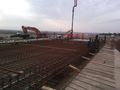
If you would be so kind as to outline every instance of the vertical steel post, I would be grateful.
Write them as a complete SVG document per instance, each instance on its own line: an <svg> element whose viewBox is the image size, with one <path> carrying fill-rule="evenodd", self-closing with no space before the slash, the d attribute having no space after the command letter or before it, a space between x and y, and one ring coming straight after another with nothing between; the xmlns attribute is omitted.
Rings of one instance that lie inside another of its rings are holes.
<svg viewBox="0 0 120 90"><path fill-rule="evenodd" d="M74 13L75 9L74 11L75 7L77 7L77 0L74 0L74 5L72 9L72 18L71 31L71 40L73 37L73 30L74 18Z"/></svg>

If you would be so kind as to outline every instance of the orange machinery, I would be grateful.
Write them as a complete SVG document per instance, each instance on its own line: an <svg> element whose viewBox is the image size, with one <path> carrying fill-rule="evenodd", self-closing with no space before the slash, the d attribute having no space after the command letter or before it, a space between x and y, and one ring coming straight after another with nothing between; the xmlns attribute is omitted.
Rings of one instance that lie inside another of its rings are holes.
<svg viewBox="0 0 120 90"><path fill-rule="evenodd" d="M40 30L34 27L26 26L22 26L22 29L25 35L26 34L27 36L28 30L35 32L37 37L35 38L42 38L43 36L44 35L45 38L45 34L42 34L40 33L42 32L38 31Z"/></svg>

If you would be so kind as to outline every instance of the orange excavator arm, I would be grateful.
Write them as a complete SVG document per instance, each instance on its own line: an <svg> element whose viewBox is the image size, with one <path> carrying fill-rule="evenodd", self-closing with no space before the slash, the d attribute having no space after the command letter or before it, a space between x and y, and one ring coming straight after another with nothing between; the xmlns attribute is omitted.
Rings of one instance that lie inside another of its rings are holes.
<svg viewBox="0 0 120 90"><path fill-rule="evenodd" d="M26 28L26 26L22 26L22 29L25 35L26 34L28 33L28 30L33 31L36 33L37 38L40 38L41 36L41 32L39 31L40 30L34 27L27 26Z"/></svg>

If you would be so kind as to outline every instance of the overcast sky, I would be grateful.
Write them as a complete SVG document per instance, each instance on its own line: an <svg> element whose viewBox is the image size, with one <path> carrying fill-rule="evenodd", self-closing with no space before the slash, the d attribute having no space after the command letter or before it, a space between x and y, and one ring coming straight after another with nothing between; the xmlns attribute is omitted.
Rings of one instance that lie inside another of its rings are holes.
<svg viewBox="0 0 120 90"><path fill-rule="evenodd" d="M43 30L54 31L66 31L70 30L71 22L71 12L73 4L73 0L0 0L0 28L3 29L17 29L17 30L21 29L21 25L34 26L38 28L43 31ZM74 30L74 31L81 32L119 32L120 30L120 0L78 0L78 6L75 10Z"/></svg>

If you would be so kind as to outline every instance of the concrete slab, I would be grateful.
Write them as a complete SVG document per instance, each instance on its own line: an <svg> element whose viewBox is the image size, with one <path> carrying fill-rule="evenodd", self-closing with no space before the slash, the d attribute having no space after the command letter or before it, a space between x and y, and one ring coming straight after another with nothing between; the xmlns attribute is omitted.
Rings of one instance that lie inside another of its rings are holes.
<svg viewBox="0 0 120 90"><path fill-rule="evenodd" d="M119 51L115 49L114 51L115 55L115 73L116 85L117 90L120 90L120 52Z"/></svg>
<svg viewBox="0 0 120 90"><path fill-rule="evenodd" d="M120 53L117 51L112 49L110 45L111 44L106 44L94 57L82 70L66 87L66 88L75 87L71 89L78 90L120 90Z"/></svg>

